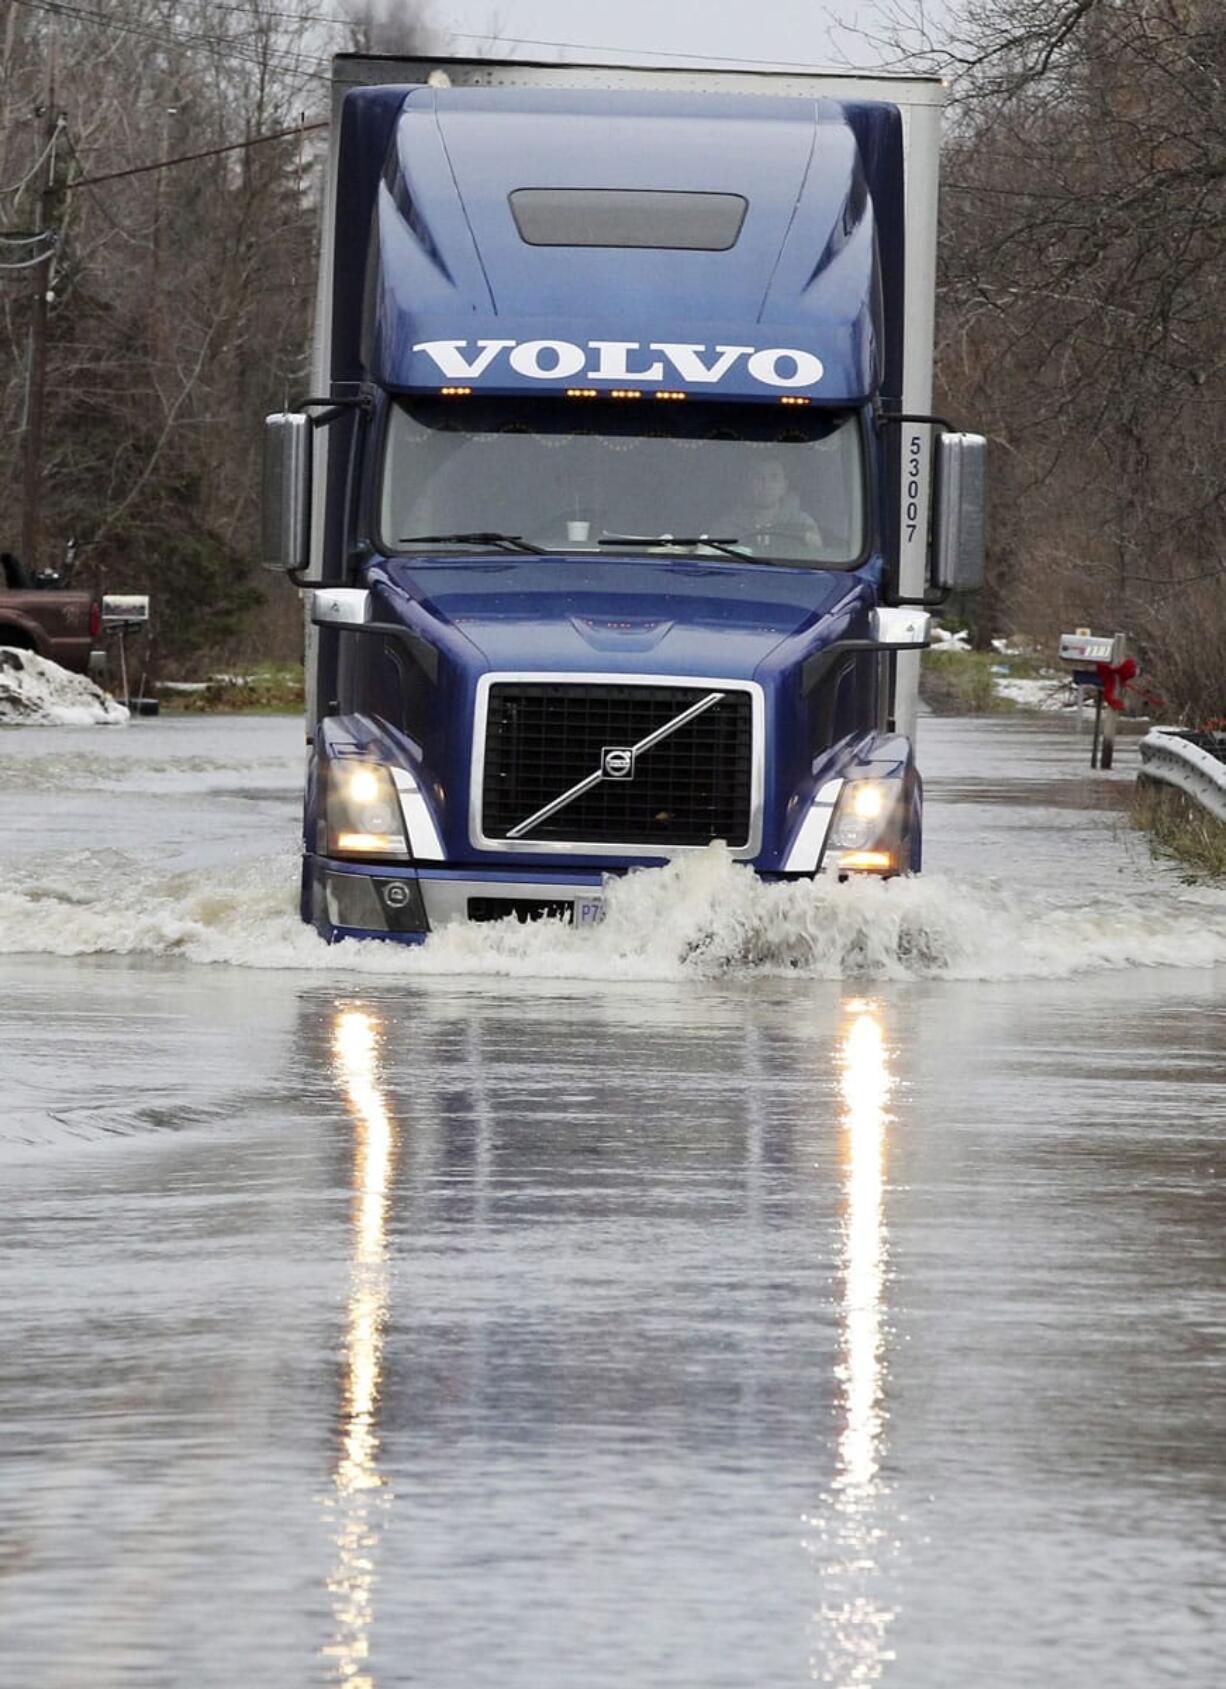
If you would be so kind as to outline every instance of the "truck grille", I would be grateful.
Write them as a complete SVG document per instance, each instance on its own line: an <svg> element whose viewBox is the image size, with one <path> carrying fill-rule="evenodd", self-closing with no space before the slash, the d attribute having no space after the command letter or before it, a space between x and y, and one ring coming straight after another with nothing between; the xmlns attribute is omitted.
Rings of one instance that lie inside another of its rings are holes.
<svg viewBox="0 0 1226 1689"><path fill-rule="evenodd" d="M753 721L751 696L745 691L699 686L516 682L493 684L488 701L482 795L482 831L486 838L501 839L596 772L609 749L631 749L716 692L719 700L636 756L630 778L604 777L520 835L527 842L664 845L703 845L719 838L735 849L749 842L753 783Z"/></svg>

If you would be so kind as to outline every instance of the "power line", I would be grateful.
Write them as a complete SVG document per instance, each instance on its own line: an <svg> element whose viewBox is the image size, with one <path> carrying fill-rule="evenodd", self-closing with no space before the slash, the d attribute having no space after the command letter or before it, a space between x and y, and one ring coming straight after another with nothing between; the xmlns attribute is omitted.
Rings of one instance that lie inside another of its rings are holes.
<svg viewBox="0 0 1226 1689"><path fill-rule="evenodd" d="M636 47L616 47L532 38L517 38L450 30L447 33L458 39L516 46L544 47L573 52L621 53L659 59L675 60L679 57L711 64L799 71L811 74L819 73L819 68L809 62L659 50Z"/></svg>
<svg viewBox="0 0 1226 1689"><path fill-rule="evenodd" d="M175 45L192 49L219 46L245 63L260 64L263 58L234 50L236 44L226 37L201 34L186 36L149 30L61 0L13 0L24 8L70 17L97 27L152 40L160 45ZM107 183L218 156L329 127L327 121L316 121L150 163L84 177L64 184L65 191ZM612 53L622 51L638 52L647 57L670 58L677 56L660 50L611 48L592 44L448 31L459 38L517 46L548 47L566 51ZM264 18L352 25L356 20L339 14L257 10L250 6L218 4L216 10ZM682 54L687 58L713 63L811 71L813 67L797 62L706 54ZM321 55L299 53L276 49L271 56L291 60L295 72L321 81L331 80L322 73L302 71L299 61L305 57L322 64L328 61ZM26 184L50 149L51 142L36 163L17 186L0 192L14 193ZM9 264L7 268L20 268L26 265Z"/></svg>
<svg viewBox="0 0 1226 1689"><path fill-rule="evenodd" d="M82 20L99 27L193 50L219 50L241 62L258 65L272 59L281 60L280 69L325 82L332 80L326 72L302 69L303 59L322 65L329 62L327 55L302 52L286 48L269 48L265 54L245 50L234 38L204 33L188 36L156 31L114 19L102 13L69 4L64 0L13 0L16 5ZM805 61L642 48L460 31L447 27L446 34L451 38L511 47L546 48L563 52L619 55L675 62L679 57L692 62L676 68L694 68L702 64L819 74L821 67ZM305 13L277 10L260 11L250 6L216 3L215 10L257 18L265 18L297 23L317 22L340 27L356 27L358 19L338 13ZM422 54L418 57L438 57L445 62L445 55Z"/></svg>
<svg viewBox="0 0 1226 1689"><path fill-rule="evenodd" d="M439 31L451 38L512 46L544 47L564 51L635 55L641 57L671 60L682 58L707 63L774 68L814 73L817 68L811 62L700 53L602 45L461 31L441 25ZM300 14L264 11L257 15L314 22L355 25L358 20L338 14ZM216 9L253 15L252 6L220 4Z"/></svg>
<svg viewBox="0 0 1226 1689"><path fill-rule="evenodd" d="M107 205L105 196L93 189L93 203L95 209L114 232L130 243L137 244L131 229L121 225L111 213ZM68 149L81 171L84 172L85 166L72 139L71 131L65 128L65 138Z"/></svg>
<svg viewBox="0 0 1226 1689"><path fill-rule="evenodd" d="M224 4L214 0L213 10L262 19L273 19L303 23L310 22L326 23L355 28L362 27L361 20L351 14L335 13L316 13L269 9L252 5Z"/></svg>
<svg viewBox="0 0 1226 1689"><path fill-rule="evenodd" d="M203 33L185 35L149 29L142 26L117 20L102 13L64 3L64 0L14 0L14 5L74 20L94 27L151 41L163 47L176 47L191 51L204 51L230 58L236 62L258 67L268 64L288 75L299 75L312 80L330 82L330 76L326 72L306 69L301 61L308 60L320 65L328 63L327 55L303 53L297 50L273 48L264 53L246 51L231 38Z"/></svg>
<svg viewBox="0 0 1226 1689"><path fill-rule="evenodd" d="M329 127L329 122L321 120L310 123L303 123L241 141L176 156L151 163L77 179L64 184L65 192L173 167L185 163L215 157L278 140L297 136L313 131Z"/></svg>
<svg viewBox="0 0 1226 1689"><path fill-rule="evenodd" d="M53 134L39 155L23 177L15 184L0 190L0 196L6 197L19 195L36 173L47 157L55 143L55 138Z"/></svg>
<svg viewBox="0 0 1226 1689"><path fill-rule="evenodd" d="M24 270L44 264L49 256L55 249L56 243L53 231L48 230L47 234L49 238L49 245L34 257L19 261L0 261L0 271L7 272Z"/></svg>
<svg viewBox="0 0 1226 1689"><path fill-rule="evenodd" d="M455 39L489 43L494 45L540 47L572 52L635 55L641 57L670 60L681 58L707 63L801 71L813 74L816 68L811 62L626 47L459 31L448 26L439 26L439 33ZM351 15L331 12L300 12L259 8L252 4L230 4L215 0L213 10L257 18L303 23L312 22L352 28L361 27L361 20ZM414 55L429 58L429 54Z"/></svg>

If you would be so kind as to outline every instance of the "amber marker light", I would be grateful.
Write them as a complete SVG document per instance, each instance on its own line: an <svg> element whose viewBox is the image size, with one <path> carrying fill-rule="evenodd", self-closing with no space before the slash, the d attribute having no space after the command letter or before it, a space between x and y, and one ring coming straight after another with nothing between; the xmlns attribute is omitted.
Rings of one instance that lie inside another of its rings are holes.
<svg viewBox="0 0 1226 1689"><path fill-rule="evenodd" d="M839 864L840 871L851 872L887 872L893 870L896 866L893 853L889 851L873 850L857 850L842 853Z"/></svg>
<svg viewBox="0 0 1226 1689"><path fill-rule="evenodd" d="M812 401L807 397L792 395L781 396L779 401L782 405L789 406L808 406Z"/></svg>
<svg viewBox="0 0 1226 1689"><path fill-rule="evenodd" d="M469 386L444 386L439 389L442 396L452 397L467 396L471 395L473 389Z"/></svg>
<svg viewBox="0 0 1226 1689"><path fill-rule="evenodd" d="M682 391L661 390L656 392L655 396L658 400L675 401L682 401L686 399L688 395Z"/></svg>
<svg viewBox="0 0 1226 1689"><path fill-rule="evenodd" d="M394 835L358 832L341 832L337 835L335 848L339 851L367 853L388 852L402 853L403 847L401 839Z"/></svg>
<svg viewBox="0 0 1226 1689"><path fill-rule="evenodd" d="M643 395L641 390L615 389L610 392L610 398L617 400L629 400L641 399Z"/></svg>
<svg viewBox="0 0 1226 1689"><path fill-rule="evenodd" d="M589 388L573 388L566 390L566 397L574 399L595 399L598 395L598 390Z"/></svg>

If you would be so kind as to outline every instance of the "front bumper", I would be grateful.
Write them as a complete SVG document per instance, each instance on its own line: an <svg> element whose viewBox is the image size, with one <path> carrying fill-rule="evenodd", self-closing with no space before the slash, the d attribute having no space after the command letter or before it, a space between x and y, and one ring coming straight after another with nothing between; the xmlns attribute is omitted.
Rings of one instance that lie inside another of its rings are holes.
<svg viewBox="0 0 1226 1689"><path fill-rule="evenodd" d="M604 919L606 874L587 872L549 874L441 869L352 862L309 855L304 858L301 901L302 917L330 944L346 939L377 939L417 946L438 929L459 923L553 918L575 926L592 926ZM830 870L824 865L808 872L766 872L758 876L769 883L811 880Z"/></svg>
<svg viewBox="0 0 1226 1689"><path fill-rule="evenodd" d="M346 938L374 938L418 945L440 927L470 920L558 918L576 925L592 925L604 917L602 873L531 874L427 868L349 862L309 855L303 859L302 916L330 943Z"/></svg>

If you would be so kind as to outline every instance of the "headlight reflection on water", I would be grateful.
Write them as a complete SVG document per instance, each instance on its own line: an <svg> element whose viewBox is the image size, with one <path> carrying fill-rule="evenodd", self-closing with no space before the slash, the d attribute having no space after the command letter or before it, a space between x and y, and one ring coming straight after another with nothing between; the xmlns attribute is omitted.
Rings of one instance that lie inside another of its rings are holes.
<svg viewBox="0 0 1226 1689"><path fill-rule="evenodd" d="M377 1511L390 1497L378 1467L378 1417L384 1334L388 1308L387 1219L397 1146L397 1129L379 1081L380 1020L364 1010L346 1009L336 1014L332 1047L333 1071L354 1123L352 1231L353 1235L345 1345L345 1368L340 1443L328 1505L334 1524L335 1560L329 1583L335 1628L332 1640L322 1652L331 1663L333 1679L355 1689L376 1689L368 1667L380 1526Z"/></svg>
<svg viewBox="0 0 1226 1689"><path fill-rule="evenodd" d="M885 1366L884 1296L888 1247L885 1207L885 1167L889 1096L893 1083L879 1004L854 998L843 1005L847 1018L839 1039L841 1116L840 1162L843 1197L839 1361L837 1370L839 1427L835 1476L821 1516L805 1521L821 1533L808 1547L820 1561L824 1595L818 1619L818 1646L810 1663L813 1679L848 1689L877 1682L892 1657L886 1640L895 1612L882 1597L883 1556L891 1544L887 1489L881 1477L884 1431L882 1400Z"/></svg>
<svg viewBox="0 0 1226 1689"><path fill-rule="evenodd" d="M844 1111L843 1165L845 1198L842 1384L845 1420L840 1439L837 1487L843 1492L864 1492L874 1483L880 1465L882 1357L882 1299L886 1254L886 1237L883 1205L886 1105L890 1083L881 1024L873 1009L855 1004L854 1016L843 1035L841 1052Z"/></svg>

